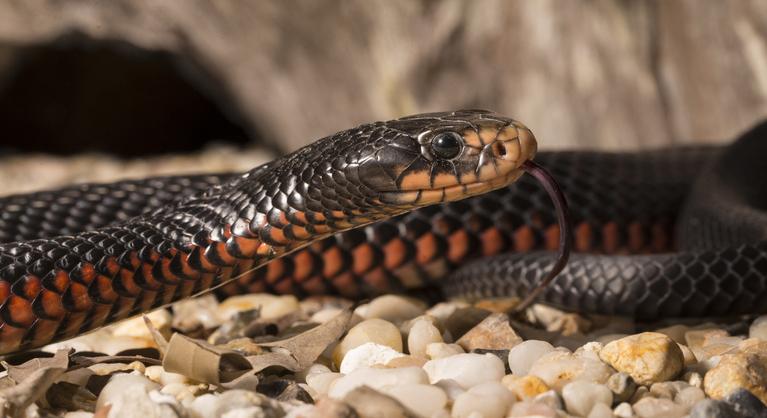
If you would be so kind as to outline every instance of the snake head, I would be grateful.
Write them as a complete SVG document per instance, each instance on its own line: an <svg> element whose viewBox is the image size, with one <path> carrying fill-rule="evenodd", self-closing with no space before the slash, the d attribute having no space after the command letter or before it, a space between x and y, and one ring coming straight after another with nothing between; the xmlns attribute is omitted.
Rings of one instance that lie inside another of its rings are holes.
<svg viewBox="0 0 767 418"><path fill-rule="evenodd" d="M482 110L464 110L452 112L432 113L411 116L370 126L371 146L361 149L353 167L358 171L353 176L383 203L406 208L462 199L505 186L517 179L523 173L522 165L533 157L537 148L535 138L529 129L515 120Z"/></svg>

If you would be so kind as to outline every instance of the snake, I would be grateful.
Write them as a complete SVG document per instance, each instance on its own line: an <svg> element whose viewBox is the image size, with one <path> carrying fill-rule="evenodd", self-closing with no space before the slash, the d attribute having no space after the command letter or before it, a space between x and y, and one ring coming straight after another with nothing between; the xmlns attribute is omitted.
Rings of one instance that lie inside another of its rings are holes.
<svg viewBox="0 0 767 418"><path fill-rule="evenodd" d="M528 296L546 278L554 280L542 290L536 301L580 312L629 316L647 321L672 316L719 316L767 312L767 263L766 174L760 157L767 154L767 123L756 127L728 146L687 146L636 152L561 151L538 152L534 134L519 121L484 110L463 110L418 115L361 125L329 136L248 172L171 176L78 185L0 198L0 353L13 353L71 337L212 289L223 297L251 291L304 296L329 294L354 299L435 288L447 298ZM573 255L555 278L552 274L563 244L562 206L551 205L551 192L526 172L533 167L547 167L569 203Z"/></svg>

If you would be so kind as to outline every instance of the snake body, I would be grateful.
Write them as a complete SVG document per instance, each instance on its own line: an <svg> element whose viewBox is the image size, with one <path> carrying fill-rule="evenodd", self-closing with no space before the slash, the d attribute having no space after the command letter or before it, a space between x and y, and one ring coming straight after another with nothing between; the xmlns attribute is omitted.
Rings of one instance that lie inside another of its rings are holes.
<svg viewBox="0 0 767 418"><path fill-rule="evenodd" d="M335 233L358 227L421 207L461 199L503 187L523 175L522 167L534 154L537 148L532 132L517 121L485 111L471 110L418 115L390 121L366 124L331 135L276 160L138 216L67 235L10 242L0 246L0 354L21 350L80 334L118 320L197 294L240 277L248 277L258 267ZM59 194L56 199L76 210L96 205L95 213L101 213L112 185L94 188L89 198L72 200ZM6 197L5 213L14 213L20 200ZM34 220L29 227L20 228L28 214L20 215L16 233L36 229ZM42 219L56 218L55 212L48 208ZM63 219L64 224L74 225L82 218ZM118 193L111 196L119 201L123 195ZM123 200L122 206L130 209L130 203Z"/></svg>
<svg viewBox="0 0 767 418"><path fill-rule="evenodd" d="M0 198L0 260L0 352L12 352L72 336L222 284L216 291L229 295L253 290L297 294L339 294L353 299L438 285L451 297L524 295L546 272L559 239L556 216L546 193L528 177L520 177L519 164L535 152L531 133L519 123L481 110L422 115L366 125L339 133L246 174L167 177L78 186ZM572 262L541 297L544 302L579 311L628 315L643 319L767 312L767 243L764 192L767 173L759 157L766 154L767 126L759 126L728 147L680 148L633 153L563 152L537 154L535 161L551 169L569 200L576 237ZM430 147L437 133L457 133L465 145L459 159L440 159ZM470 191L464 186L482 173L487 185Z"/></svg>

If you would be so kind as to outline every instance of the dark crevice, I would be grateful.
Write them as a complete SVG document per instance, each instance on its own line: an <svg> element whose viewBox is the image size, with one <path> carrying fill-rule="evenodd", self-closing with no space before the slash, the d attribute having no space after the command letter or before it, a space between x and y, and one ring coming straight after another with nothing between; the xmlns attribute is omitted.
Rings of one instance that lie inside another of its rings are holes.
<svg viewBox="0 0 767 418"><path fill-rule="evenodd" d="M15 47L11 67L0 82L0 150L70 154L88 151L96 151L127 157L198 150L213 141L241 145L248 143L257 136L238 113L233 100L220 85L186 57L181 57L165 51L148 50L120 41L95 40L79 34L71 34L49 43Z"/></svg>

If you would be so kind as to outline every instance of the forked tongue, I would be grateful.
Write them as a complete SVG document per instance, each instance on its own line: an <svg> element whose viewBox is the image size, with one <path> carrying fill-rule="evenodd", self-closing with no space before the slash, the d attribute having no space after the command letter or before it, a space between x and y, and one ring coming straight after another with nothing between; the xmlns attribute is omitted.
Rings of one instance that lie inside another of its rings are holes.
<svg viewBox="0 0 767 418"><path fill-rule="evenodd" d="M559 186L551 175L544 168L529 159L522 166L526 173L530 174L538 180L547 192L554 204L557 215L559 230L558 256L556 262L549 271L545 277L515 308L514 313L520 313L530 306L566 266L570 255L573 239L570 215L566 199Z"/></svg>

